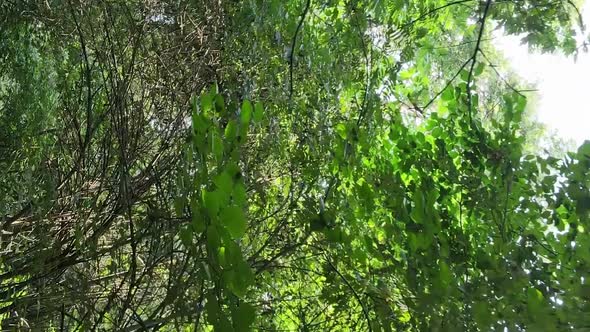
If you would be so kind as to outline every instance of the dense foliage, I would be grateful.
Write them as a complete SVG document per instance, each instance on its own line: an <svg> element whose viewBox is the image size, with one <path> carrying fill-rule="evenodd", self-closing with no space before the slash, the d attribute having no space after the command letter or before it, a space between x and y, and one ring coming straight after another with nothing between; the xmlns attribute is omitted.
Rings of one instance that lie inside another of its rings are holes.
<svg viewBox="0 0 590 332"><path fill-rule="evenodd" d="M585 48L578 3L573 0L422 0L229 1L149 0L0 0L0 322L2 330L97 331L587 331L590 323L590 141L562 157L538 152L526 110L527 98L515 78L502 72L501 57L493 47L493 28L520 35L532 49L575 54Z"/></svg>

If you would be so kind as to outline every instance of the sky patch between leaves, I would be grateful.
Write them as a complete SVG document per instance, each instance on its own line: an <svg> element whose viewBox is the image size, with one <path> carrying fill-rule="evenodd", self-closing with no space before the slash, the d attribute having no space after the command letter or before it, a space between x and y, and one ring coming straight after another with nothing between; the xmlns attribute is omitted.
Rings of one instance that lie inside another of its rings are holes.
<svg viewBox="0 0 590 332"><path fill-rule="evenodd" d="M549 134L554 133L566 141L573 141L576 147L582 144L585 140L590 140L590 107L588 99L590 92L590 53L581 52L576 59L558 53L550 54L543 54L539 52L529 52L527 45L521 45L519 36L505 36L496 31L495 36L498 41L494 43L504 54L514 71L526 81L535 84L539 98L537 102L536 115L539 121L546 125L549 130ZM582 12L584 23L588 29L590 21L590 2L586 2Z"/></svg>

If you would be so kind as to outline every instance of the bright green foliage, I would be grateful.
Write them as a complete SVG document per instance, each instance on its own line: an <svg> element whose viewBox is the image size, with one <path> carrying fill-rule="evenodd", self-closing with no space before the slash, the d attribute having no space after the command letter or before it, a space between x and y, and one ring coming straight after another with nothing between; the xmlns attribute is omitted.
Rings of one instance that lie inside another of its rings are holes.
<svg viewBox="0 0 590 332"><path fill-rule="evenodd" d="M2 329L68 330L257 331L585 331L590 325L590 141L562 157L532 154L526 98L513 81L502 77L490 34L494 27L525 36L524 41L533 48L577 53L574 30L580 24L575 1L314 1L152 1L118 0L98 2L28 0L0 3L0 218L0 322Z"/></svg>

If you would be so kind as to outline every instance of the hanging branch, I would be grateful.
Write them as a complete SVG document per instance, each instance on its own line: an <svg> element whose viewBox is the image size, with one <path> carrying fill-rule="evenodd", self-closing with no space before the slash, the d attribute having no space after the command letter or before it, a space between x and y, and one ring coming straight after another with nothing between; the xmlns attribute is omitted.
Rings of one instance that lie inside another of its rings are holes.
<svg viewBox="0 0 590 332"><path fill-rule="evenodd" d="M481 24L477 40L475 49L470 59L471 63L467 81L467 92L468 112L469 120L471 123L472 115L472 103L471 86L471 82L473 77L473 73L475 65L477 59L477 55L480 50L483 33L485 28L485 24L489 9L491 4L491 0L487 0L486 2L484 11L481 20Z"/></svg>
<svg viewBox="0 0 590 332"><path fill-rule="evenodd" d="M570 0L566 0L567 3L573 8L577 15L579 26L580 24L580 29L583 33L585 29L585 27L583 17L578 7Z"/></svg>
<svg viewBox="0 0 590 332"><path fill-rule="evenodd" d="M301 15L300 20L297 27L292 41L289 60L289 70L290 84L289 99L291 99L293 94L293 68L295 48L298 35L307 14L309 10L311 4L311 0L307 0L306 5L302 14Z"/></svg>

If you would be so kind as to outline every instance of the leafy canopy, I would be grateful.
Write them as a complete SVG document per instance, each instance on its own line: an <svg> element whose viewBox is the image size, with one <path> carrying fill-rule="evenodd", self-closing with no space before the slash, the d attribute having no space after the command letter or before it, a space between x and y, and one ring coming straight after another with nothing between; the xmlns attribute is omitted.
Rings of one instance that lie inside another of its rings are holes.
<svg viewBox="0 0 590 332"><path fill-rule="evenodd" d="M69 330L258 331L581 331L590 328L590 140L561 158L537 152L525 91L519 90L517 79L505 74L490 31L497 28L520 35L531 48L574 54L585 47L576 44L580 4L573 1L409 1L251 1L247 2L119 0L100 2L26 0L0 3L0 228L0 323L3 329Z"/></svg>

